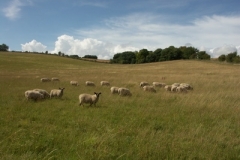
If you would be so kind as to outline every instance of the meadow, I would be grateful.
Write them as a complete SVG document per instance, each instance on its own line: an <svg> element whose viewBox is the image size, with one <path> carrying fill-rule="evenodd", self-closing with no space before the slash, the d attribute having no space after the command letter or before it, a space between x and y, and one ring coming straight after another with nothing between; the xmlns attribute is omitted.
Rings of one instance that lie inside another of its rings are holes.
<svg viewBox="0 0 240 160"><path fill-rule="evenodd" d="M28 160L39 159L44 160L51 159L69 159L74 160L99 159L103 160L110 159L196 159L240 159L240 66L212 61L183 60L154 63L129 65L98 63L73 59L51 55L7 52L0 52L0 159L13 160L23 159ZM157 81L168 84L185 82L191 84L195 88L187 93L175 93L167 92L162 88L158 88L156 93L143 92L139 85L142 80L150 83ZM64 94L61 99L55 98L36 102L25 100L24 93L28 89L40 88L49 90L65 86ZM96 106L79 106L78 96L82 93L92 93L96 91L102 93ZM99 86L102 79L110 82L112 86L126 87L132 91L132 97L122 97L110 94L110 87ZM51 82L43 83L39 79L44 77L58 77L61 82ZM87 80L95 82L96 87L88 87L84 85ZM70 80L77 80L80 85L75 87L70 85Z"/></svg>

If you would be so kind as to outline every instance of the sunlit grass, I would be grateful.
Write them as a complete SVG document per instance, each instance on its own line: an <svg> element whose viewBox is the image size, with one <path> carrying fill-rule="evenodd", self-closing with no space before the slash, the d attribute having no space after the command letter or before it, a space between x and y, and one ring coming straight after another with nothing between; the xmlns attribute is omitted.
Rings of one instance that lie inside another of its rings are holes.
<svg viewBox="0 0 240 160"><path fill-rule="evenodd" d="M0 122L1 126L0 133L0 159L240 159L240 97L239 66L208 61L175 61L156 63L132 65L104 64L84 61L49 55L0 52L0 99L1 117ZM158 88L156 93L145 93L139 86L140 81L146 81L150 83L158 81L170 84L177 82L183 82L190 83L195 89L185 94L167 92L162 88ZM40 88L50 90L59 87L65 87L64 94L61 99L52 99L36 102L25 100L24 91L29 89ZM78 96L82 93L92 93L96 91L102 93L96 107L79 106ZM112 86L125 87L130 88L133 97L122 97L110 94L110 87L100 87L101 80L108 80ZM40 77L58 77L60 82L40 83ZM87 80L94 81L97 87L88 87L84 85ZM70 86L71 79L79 81L79 86ZM162 77L167 77L163 81Z"/></svg>

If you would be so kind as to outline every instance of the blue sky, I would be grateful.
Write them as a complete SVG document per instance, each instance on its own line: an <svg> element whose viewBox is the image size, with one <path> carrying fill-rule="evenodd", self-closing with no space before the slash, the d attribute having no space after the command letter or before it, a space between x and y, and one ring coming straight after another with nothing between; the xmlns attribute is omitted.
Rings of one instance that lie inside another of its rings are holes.
<svg viewBox="0 0 240 160"><path fill-rule="evenodd" d="M138 51L144 48L153 51L159 48L163 49L172 46L178 47L188 45L207 52L214 58L224 54L236 51L240 53L240 0L137 0L54 0L0 0L0 44L5 43L14 51L31 51L57 53L60 51L69 55L78 55L81 57L85 55L96 55L101 59L108 59L112 58L114 54L126 51Z"/></svg>

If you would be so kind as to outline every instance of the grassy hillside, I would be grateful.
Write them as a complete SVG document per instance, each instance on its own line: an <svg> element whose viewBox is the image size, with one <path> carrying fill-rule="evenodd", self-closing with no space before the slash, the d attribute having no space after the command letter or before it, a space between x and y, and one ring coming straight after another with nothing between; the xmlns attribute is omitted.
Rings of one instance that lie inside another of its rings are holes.
<svg viewBox="0 0 240 160"><path fill-rule="evenodd" d="M134 65L128 65L97 63L72 59L50 55L0 52L0 118L0 159L30 159L108 159L240 159L240 71L240 66L206 61L175 61ZM153 82L158 81L168 84L185 82L191 84L195 89L185 94L168 92L161 88L157 89L157 93L146 93L138 86L141 81ZM24 91L35 88L40 88L48 90L60 87L66 87L62 99L49 99L37 102L27 101L24 96ZM83 93L92 93L96 91L102 93L96 107L78 106L78 94ZM110 87L100 87L101 80L108 80L112 86L125 87L130 88L133 97L122 97L110 94ZM60 82L40 83L40 77L58 77ZM85 80L96 82L96 87L85 87ZM70 79L79 81L80 86L69 86ZM162 77L167 77L163 81Z"/></svg>

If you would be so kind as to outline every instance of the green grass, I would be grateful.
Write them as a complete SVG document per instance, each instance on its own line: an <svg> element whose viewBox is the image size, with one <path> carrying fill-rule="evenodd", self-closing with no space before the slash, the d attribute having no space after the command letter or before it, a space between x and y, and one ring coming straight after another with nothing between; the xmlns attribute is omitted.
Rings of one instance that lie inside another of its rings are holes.
<svg viewBox="0 0 240 160"><path fill-rule="evenodd" d="M22 159L26 160L41 159L149 159L240 159L240 81L239 66L211 61L190 61L185 60L146 64L128 65L97 63L49 55L22 53L0 52L0 128L0 159ZM183 82L190 83L195 89L184 94L166 92L163 88L157 89L157 93L145 93L139 86L140 81L147 81L151 83L156 80L168 84L176 82ZM40 88L50 90L59 87L65 87L64 94L61 99L52 99L36 102L25 100L24 93L27 89ZM78 105L78 95L82 93L93 93L94 91L102 93L96 107L89 107L86 103L84 107ZM110 94L110 87L101 87L99 81L108 80L112 86L127 87L132 91L132 97L122 97ZM40 83L40 77L58 77L60 82ZM96 83L96 87L89 87L85 86L86 79ZM70 86L70 80L77 80L81 84L77 87ZM163 81L162 77L167 77Z"/></svg>

